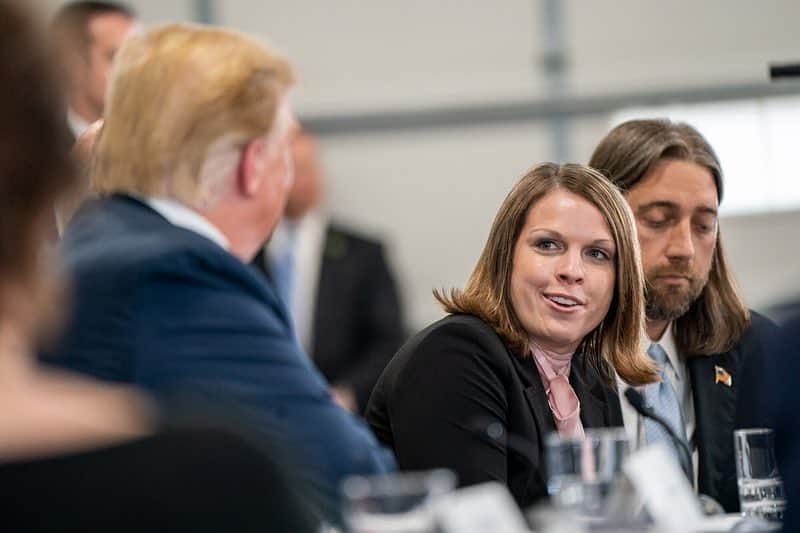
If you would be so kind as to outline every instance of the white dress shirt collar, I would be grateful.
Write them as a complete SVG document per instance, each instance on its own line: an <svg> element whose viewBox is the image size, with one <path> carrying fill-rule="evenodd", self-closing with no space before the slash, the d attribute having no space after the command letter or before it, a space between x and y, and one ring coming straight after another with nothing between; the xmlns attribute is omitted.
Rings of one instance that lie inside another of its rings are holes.
<svg viewBox="0 0 800 533"><path fill-rule="evenodd" d="M188 230L207 238L226 250L229 250L229 241L222 232L207 219L192 209L174 200L166 198L156 198L149 197L140 199L174 225Z"/></svg>
<svg viewBox="0 0 800 533"><path fill-rule="evenodd" d="M90 123L87 122L80 116L70 107L67 111L67 121L70 128L76 139L89 127Z"/></svg>

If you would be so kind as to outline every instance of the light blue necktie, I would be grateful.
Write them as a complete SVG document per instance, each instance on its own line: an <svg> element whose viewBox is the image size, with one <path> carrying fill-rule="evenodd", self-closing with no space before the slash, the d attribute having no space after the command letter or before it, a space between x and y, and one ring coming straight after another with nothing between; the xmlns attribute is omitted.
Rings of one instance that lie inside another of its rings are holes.
<svg viewBox="0 0 800 533"><path fill-rule="evenodd" d="M665 366L671 364L664 349L658 343L652 343L648 349L648 354L658 366L662 382L647 385L644 390L645 403L658 415L662 417L676 433L680 439L686 442L686 432L680 403L671 381L665 371ZM647 444L662 443L674 452L680 465L681 452L676 448L676 444L664 428L660 424L646 417L644 422Z"/></svg>

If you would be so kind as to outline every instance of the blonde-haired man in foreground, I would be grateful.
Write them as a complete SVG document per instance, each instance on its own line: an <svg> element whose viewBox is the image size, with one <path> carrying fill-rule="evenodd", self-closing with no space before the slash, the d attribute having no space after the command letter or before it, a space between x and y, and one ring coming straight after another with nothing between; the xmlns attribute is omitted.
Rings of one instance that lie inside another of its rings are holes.
<svg viewBox="0 0 800 533"><path fill-rule="evenodd" d="M85 204L72 220L63 240L63 254L74 284L74 311L64 336L48 358L59 364L113 382L131 382L147 388L159 399L180 389L201 392L240 407L258 432L295 453L298 465L293 475L334 499L340 480L347 475L381 473L395 468L391 454L378 445L367 428L332 402L327 385L296 344L288 312L274 290L248 264L271 233L283 211L293 177L288 148L297 125L286 94L293 82L290 65L282 58L239 33L213 28L173 24L130 39L120 50L110 86L104 126L96 143L91 183L101 197Z"/></svg>

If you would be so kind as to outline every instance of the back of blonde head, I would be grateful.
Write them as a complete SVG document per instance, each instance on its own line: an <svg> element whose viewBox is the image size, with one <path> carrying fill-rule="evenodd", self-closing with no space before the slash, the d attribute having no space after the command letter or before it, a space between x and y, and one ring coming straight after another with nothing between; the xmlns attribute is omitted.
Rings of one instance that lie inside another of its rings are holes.
<svg viewBox="0 0 800 533"><path fill-rule="evenodd" d="M217 172L208 172L208 162L214 158L231 161L230 155L250 141L267 135L271 132L279 108L293 80L291 68L283 58L246 36L229 30L189 25L168 25L129 39L119 52L109 89L103 129L97 142L92 173L93 188L101 194L122 193L168 197L193 206L212 202L220 184L215 182L224 168L233 167L216 164Z"/></svg>

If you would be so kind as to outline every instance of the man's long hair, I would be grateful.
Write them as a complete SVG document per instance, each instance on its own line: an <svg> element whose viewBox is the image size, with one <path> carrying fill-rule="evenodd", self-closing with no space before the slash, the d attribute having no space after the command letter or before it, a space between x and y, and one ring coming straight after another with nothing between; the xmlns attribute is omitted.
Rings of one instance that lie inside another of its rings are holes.
<svg viewBox="0 0 800 533"><path fill-rule="evenodd" d="M708 141L693 127L684 123L674 123L668 120L632 120L617 126L600 143L592 155L589 165L603 173L624 192L635 186L660 160L679 160L691 162L706 168L712 174L720 203L723 195L723 177L720 163ZM739 288L727 263L719 229L708 281L701 293L685 314L673 321L673 330L678 350L687 356L710 355L727 351L738 342L750 324L750 314L740 294Z"/></svg>

